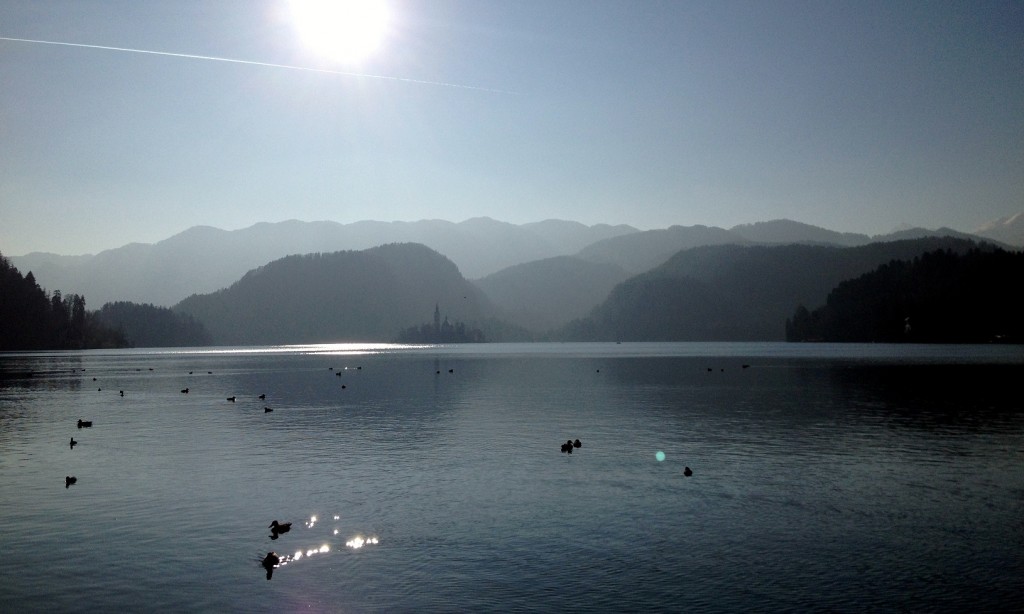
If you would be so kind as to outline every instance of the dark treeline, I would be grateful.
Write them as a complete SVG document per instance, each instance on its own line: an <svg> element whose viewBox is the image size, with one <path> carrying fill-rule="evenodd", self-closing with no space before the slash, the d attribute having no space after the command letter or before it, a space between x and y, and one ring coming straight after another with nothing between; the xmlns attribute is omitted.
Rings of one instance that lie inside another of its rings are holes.
<svg viewBox="0 0 1024 614"><path fill-rule="evenodd" d="M1019 292L1020 279L1024 279L1024 252L988 251L974 250L960 254L945 249L924 254L911 260L893 260L862 276L839 284L829 295L825 305L812 311L801 305L786 323L786 333L788 341L966 343L1005 342L1024 343L1024 301Z"/></svg>
<svg viewBox="0 0 1024 614"><path fill-rule="evenodd" d="M0 254L0 351L68 349L78 349L104 347L123 347L126 343L125 339L115 331L102 325L86 309L85 297L75 294L63 296L59 290L50 295L37 284L31 272L24 276Z"/></svg>
<svg viewBox="0 0 1024 614"><path fill-rule="evenodd" d="M178 314L167 308L146 304L119 301L105 304L96 314L96 318L106 326L119 331L135 347L170 347L203 346L212 344L212 337L203 325L188 314Z"/></svg>

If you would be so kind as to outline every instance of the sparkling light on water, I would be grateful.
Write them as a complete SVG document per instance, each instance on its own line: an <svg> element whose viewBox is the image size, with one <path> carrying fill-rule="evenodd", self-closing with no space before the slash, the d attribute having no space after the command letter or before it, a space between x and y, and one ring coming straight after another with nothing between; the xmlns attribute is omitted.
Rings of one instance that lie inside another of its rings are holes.
<svg viewBox="0 0 1024 614"><path fill-rule="evenodd" d="M355 549L359 549L368 544L373 545L378 544L378 537L363 538L362 536L356 536L346 542L346 546Z"/></svg>

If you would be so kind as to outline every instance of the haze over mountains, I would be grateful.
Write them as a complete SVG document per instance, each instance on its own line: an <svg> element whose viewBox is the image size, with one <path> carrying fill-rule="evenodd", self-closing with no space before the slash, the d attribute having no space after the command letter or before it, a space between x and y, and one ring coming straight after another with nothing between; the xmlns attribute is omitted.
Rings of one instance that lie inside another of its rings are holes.
<svg viewBox="0 0 1024 614"><path fill-rule="evenodd" d="M155 244L134 243L93 256L61 256L39 253L9 258L20 270L31 271L46 288L83 288L91 304L100 305L109 301L123 300L169 306L194 293L212 292L232 284L248 271L288 255L366 249L389 243L409 242L423 244L453 260L466 278L480 277L522 262L574 253L594 241L638 231L628 226L588 225L555 220L518 225L478 217L458 224L439 220L412 222L359 222L351 224L291 221L276 223L260 223L241 230L227 231L205 226L194 227Z"/></svg>
<svg viewBox="0 0 1024 614"><path fill-rule="evenodd" d="M346 226L327 222L263 224L231 232L200 226L153 245L133 244L92 257L68 257L34 254L13 260L46 288L83 293L92 307L118 300L129 320L145 329L145 304L170 304L186 325L193 317L213 344L272 344L395 340L401 330L429 328L435 307L454 323L480 331L487 340L785 340L787 318L799 307L817 309L837 285L892 261L909 261L936 249L961 255L972 250L997 250L1003 245L948 229L908 228L880 237L837 232L786 220L741 225L730 229L696 226L641 231L627 226L591 226L555 220L519 226L482 218L456 224L434 220L411 223L365 222ZM464 270L487 274L470 281ZM188 339L172 335L178 344Z"/></svg>
<svg viewBox="0 0 1024 614"><path fill-rule="evenodd" d="M243 230L227 231L205 226L194 227L155 244L130 244L94 255L71 256L37 253L8 258L22 271L31 271L42 287L85 295L92 307L123 300L168 307L193 294L213 292L234 283L248 271L287 255L365 249L389 243L410 242L423 244L452 260L467 279L480 279L514 266L560 256L575 256L584 261L611 266L632 274L642 273L666 261L679 250L703 245L732 244L808 243L849 246L921 236L971 236L948 229L907 229L891 235L875 236L842 233L787 220L740 225L729 229L701 226L677 226L643 232L628 226L593 225L557 220L518 225L478 217L459 223L436 220L413 222L360 222L349 224L292 221L256 224ZM1024 214L987 225L985 235L1013 246L1024 246Z"/></svg>

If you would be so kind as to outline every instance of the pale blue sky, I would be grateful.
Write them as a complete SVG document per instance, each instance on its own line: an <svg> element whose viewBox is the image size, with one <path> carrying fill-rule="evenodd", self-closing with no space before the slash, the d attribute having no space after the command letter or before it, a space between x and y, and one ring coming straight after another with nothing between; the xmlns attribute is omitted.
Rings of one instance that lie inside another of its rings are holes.
<svg viewBox="0 0 1024 614"><path fill-rule="evenodd" d="M245 64L0 40L0 252L12 256L34 251L93 253L132 242L154 242L198 224L236 230L261 221L465 219L482 215L518 224L552 218L659 228L674 224L723 226L784 217L841 231L882 233L901 223L972 230L987 221L1024 210L1024 2L780 2L392 0L393 29L376 56L360 65L333 64L306 47L290 21L286 1L186 2L0 0L0 37L119 47L330 69L472 86L468 88L336 75Z"/></svg>

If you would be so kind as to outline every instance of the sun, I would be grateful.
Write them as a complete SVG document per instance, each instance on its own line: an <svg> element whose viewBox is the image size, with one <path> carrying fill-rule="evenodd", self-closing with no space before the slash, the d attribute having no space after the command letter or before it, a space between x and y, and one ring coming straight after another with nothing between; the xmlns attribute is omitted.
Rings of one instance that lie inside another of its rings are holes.
<svg viewBox="0 0 1024 614"><path fill-rule="evenodd" d="M390 12L384 0L289 0L293 21L304 43L315 52L338 62L350 64L358 63L374 54L381 46L386 36L390 20Z"/></svg>

